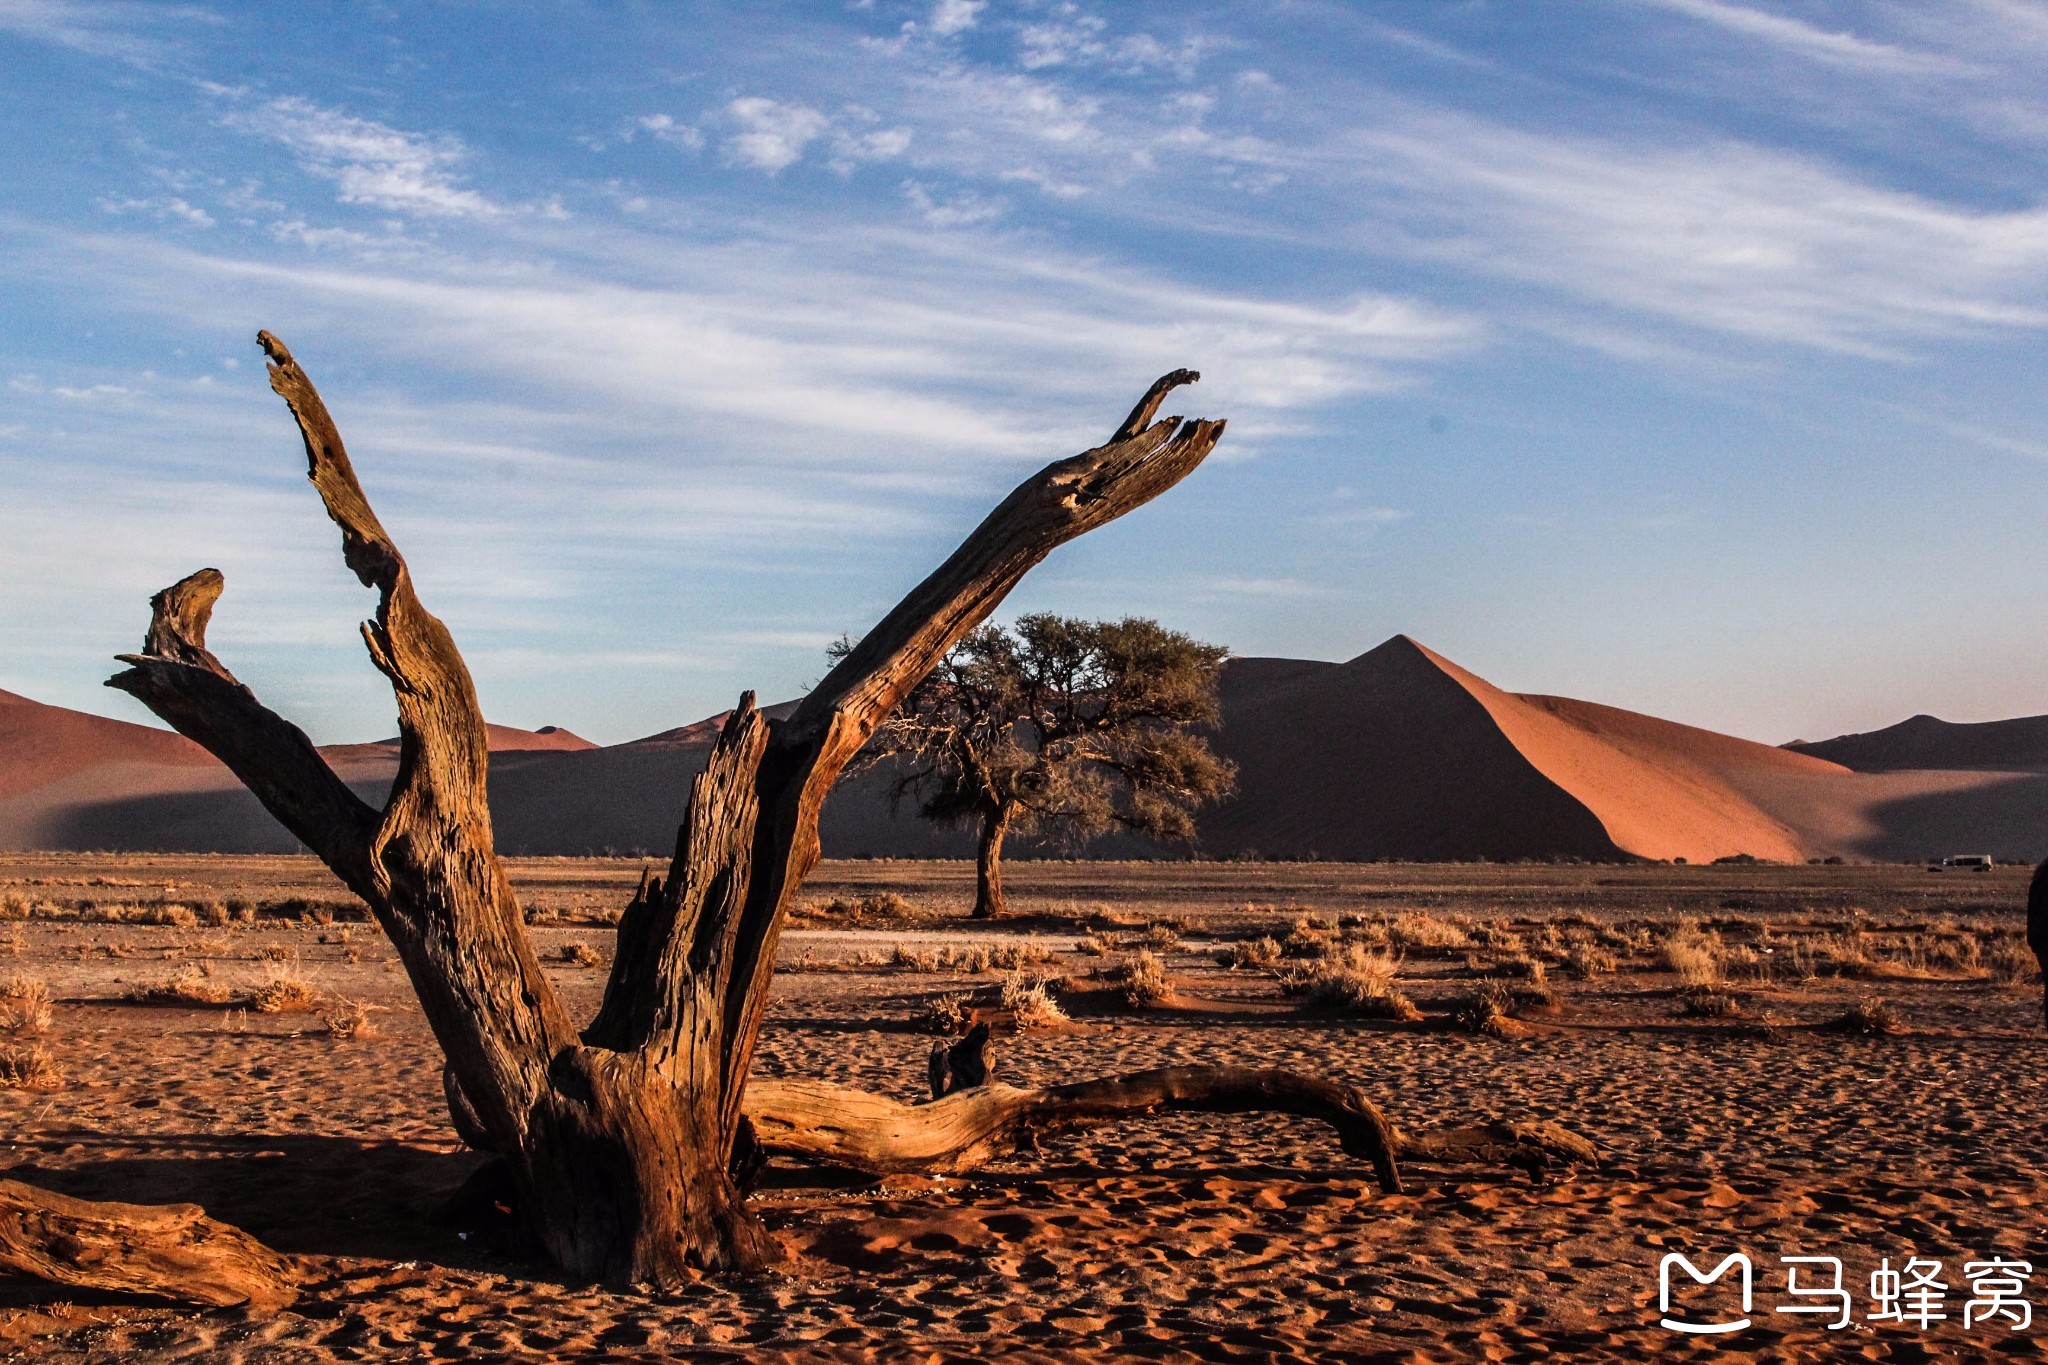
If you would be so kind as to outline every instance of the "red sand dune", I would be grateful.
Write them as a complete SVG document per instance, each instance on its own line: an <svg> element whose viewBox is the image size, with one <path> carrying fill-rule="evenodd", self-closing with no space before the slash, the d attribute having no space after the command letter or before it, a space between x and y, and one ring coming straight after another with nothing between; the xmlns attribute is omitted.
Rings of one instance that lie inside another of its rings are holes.
<svg viewBox="0 0 2048 1365"><path fill-rule="evenodd" d="M1959 727L1921 718L1874 734L1781 749L1585 701L1504 691L1399 635L1345 664L1245 657L1225 668L1218 748L1240 766L1238 796L1201 816L1201 851L1210 856L1439 860L1555 858L1708 860L1743 855L1782 862L1826 855L1905 860L1963 851L2033 859L2048 851L2048 718ZM0 695L0 847L289 851L293 843L223 769L176 735ZM493 807L501 849L514 853L667 852L693 778L725 718L723 714L621 745L599 747L566 732L491 726ZM830 856L963 856L972 847L965 832L934 828L887 803L885 776L872 773L837 790L825 809L821 835ZM374 800L395 771L396 741L323 749L341 773ZM1100 856L1153 856L1161 850L1128 840L1105 840L1090 850Z"/></svg>

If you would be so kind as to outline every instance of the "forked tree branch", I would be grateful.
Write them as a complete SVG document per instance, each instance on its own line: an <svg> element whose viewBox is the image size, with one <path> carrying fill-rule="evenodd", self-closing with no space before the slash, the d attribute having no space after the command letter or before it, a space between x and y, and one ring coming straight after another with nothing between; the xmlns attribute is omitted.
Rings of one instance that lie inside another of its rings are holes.
<svg viewBox="0 0 2048 1365"><path fill-rule="evenodd" d="M752 883L741 910L725 997L725 1117L735 1122L766 1000L788 896L820 858L816 824L825 798L839 774L899 702L965 634L981 623L1028 572L1057 547L1150 501L1195 470L1226 429L1223 420L1150 420L1169 391L1200 376L1178 369L1155 382L1107 444L1048 466L1019 485L944 562L863 637L771 735L760 769L760 800L751 866Z"/></svg>
<svg viewBox="0 0 2048 1365"><path fill-rule="evenodd" d="M207 567L155 595L143 653L118 656L130 669L108 680L107 685L130 693L181 733L220 759L291 833L326 862L353 890L366 895L373 883L367 854L380 816L335 774L303 731L267 708L206 648L205 635L212 607L225 587L221 572Z"/></svg>

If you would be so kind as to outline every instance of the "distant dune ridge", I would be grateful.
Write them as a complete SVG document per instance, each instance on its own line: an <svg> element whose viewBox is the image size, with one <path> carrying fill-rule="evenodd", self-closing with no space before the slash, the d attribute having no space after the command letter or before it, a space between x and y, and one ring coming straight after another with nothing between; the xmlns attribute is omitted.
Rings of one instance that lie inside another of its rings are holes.
<svg viewBox="0 0 2048 1365"><path fill-rule="evenodd" d="M2048 851L2048 717L1959 725L1921 715L1879 732L1773 747L1586 701L1503 691L1403 635L1345 663L1240 657L1224 669L1218 750L1240 765L1239 795L1200 816L1201 853L1213 857L1430 860L1812 858L1914 859L1965 851L2034 860ZM0 691L0 848L290 852L294 843L221 766L189 742L165 731L51 707ZM493 811L501 850L514 854L667 853L690 785L723 721L723 714L620 745L599 746L561 729L491 726ZM886 773L847 781L828 803L821 829L828 856L965 856L972 846L965 832L934 828L888 803ZM374 801L396 775L397 740L323 749L345 779ZM1118 858L1179 852L1112 838L1088 851Z"/></svg>

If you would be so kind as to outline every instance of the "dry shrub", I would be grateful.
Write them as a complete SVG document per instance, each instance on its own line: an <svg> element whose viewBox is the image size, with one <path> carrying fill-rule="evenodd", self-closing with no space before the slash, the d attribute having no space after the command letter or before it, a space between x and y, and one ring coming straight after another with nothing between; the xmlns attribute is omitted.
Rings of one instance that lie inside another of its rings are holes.
<svg viewBox="0 0 2048 1365"><path fill-rule="evenodd" d="M970 997L965 993L946 993L926 999L914 1023L920 1031L943 1036L957 1035L966 1028Z"/></svg>
<svg viewBox="0 0 2048 1365"><path fill-rule="evenodd" d="M1708 986L1693 986L1681 992L1681 1013L1689 1017L1720 1018L1732 1017L1742 1013L1741 1001L1733 993Z"/></svg>
<svg viewBox="0 0 2048 1365"><path fill-rule="evenodd" d="M1240 941L1216 950L1215 957L1220 964L1233 970L1250 968L1268 969L1278 965L1283 951L1280 943L1269 935L1255 939Z"/></svg>
<svg viewBox="0 0 2048 1365"><path fill-rule="evenodd" d="M565 964L588 968L595 968L604 965L604 955L597 949L586 943L574 942L562 946L558 951L558 959Z"/></svg>
<svg viewBox="0 0 2048 1365"><path fill-rule="evenodd" d="M931 948L912 948L899 944L890 956L889 965L898 969L923 974L938 972L940 964L940 952Z"/></svg>
<svg viewBox="0 0 2048 1365"><path fill-rule="evenodd" d="M1053 1026L1066 1021L1068 1017L1053 995L1046 981L1029 979L1018 973L1006 979L1001 990L1000 1003L1002 1008L1011 1012L1019 1029Z"/></svg>
<svg viewBox="0 0 2048 1365"><path fill-rule="evenodd" d="M889 965L897 969L926 974L949 972L978 975L995 971L1014 971L1051 960L1053 952L1035 939L992 943L973 943L957 947L935 948L915 948L898 945L889 959Z"/></svg>
<svg viewBox="0 0 2048 1365"><path fill-rule="evenodd" d="M0 982L0 1031L12 1034L40 1034L48 1029L53 1015L50 993L45 981L16 974Z"/></svg>
<svg viewBox="0 0 2048 1365"><path fill-rule="evenodd" d="M370 1008L360 1002L338 997L322 1015L321 1020L324 1031L336 1040L347 1040L375 1037L380 1032L370 1016Z"/></svg>
<svg viewBox="0 0 2048 1365"><path fill-rule="evenodd" d="M1581 977L1589 979L1597 975L1612 974L1618 970L1619 961L1613 953L1589 944L1580 944L1571 948L1567 955L1567 961L1572 970Z"/></svg>
<svg viewBox="0 0 2048 1365"><path fill-rule="evenodd" d="M916 918L916 908L906 897L894 892L880 892L853 899L837 897L810 912L815 916L858 922L869 920L896 920Z"/></svg>
<svg viewBox="0 0 2048 1365"><path fill-rule="evenodd" d="M282 962L290 962L298 960L299 955L296 946L277 944L267 944L260 947L256 955L259 960Z"/></svg>
<svg viewBox="0 0 2048 1365"><path fill-rule="evenodd" d="M1994 981L2002 985L2015 986L2031 982L2038 970L2038 963L2031 949L2019 938L2005 937L1997 940L1984 955L1984 963Z"/></svg>
<svg viewBox="0 0 2048 1365"><path fill-rule="evenodd" d="M1077 941L1075 946L1078 953L1085 956L1099 958L1107 956L1111 948L1110 941L1100 935L1091 934Z"/></svg>
<svg viewBox="0 0 2048 1365"><path fill-rule="evenodd" d="M1547 972L1545 964L1540 960L1526 953L1517 952L1498 959L1484 969L1486 974L1510 979L1525 980L1538 985L1544 982Z"/></svg>
<svg viewBox="0 0 2048 1365"><path fill-rule="evenodd" d="M0 922L28 920L31 916L32 906L28 897L16 892L0 893Z"/></svg>
<svg viewBox="0 0 2048 1365"><path fill-rule="evenodd" d="M1419 1008L1394 985L1399 969L1399 960L1387 953L1352 944L1348 951L1324 958L1288 972L1280 981L1284 993L1301 997L1312 1007L1367 1017L1412 1021L1422 1018Z"/></svg>
<svg viewBox="0 0 2048 1365"><path fill-rule="evenodd" d="M1471 939L1482 946L1505 952L1520 953L1526 948L1524 937L1515 931L1496 925L1486 924L1477 927L1470 935Z"/></svg>
<svg viewBox="0 0 2048 1365"><path fill-rule="evenodd" d="M47 984L43 979L19 973L14 973L0 980L0 1002L48 1001L52 998Z"/></svg>
<svg viewBox="0 0 2048 1365"><path fill-rule="evenodd" d="M1857 1035L1890 1035L1905 1032L1904 1022L1890 1004L1881 998L1867 997L1860 1000L1847 1011L1825 1025L1828 1030Z"/></svg>
<svg viewBox="0 0 2048 1365"><path fill-rule="evenodd" d="M1418 912L1404 912L1396 917L1391 927L1390 936L1393 943L1403 949L1456 950L1470 946L1472 939L1463 927L1430 914Z"/></svg>
<svg viewBox="0 0 2048 1365"><path fill-rule="evenodd" d="M1720 984L1723 979L1720 945L1717 941L1680 928L1659 947L1659 957L1663 966L1676 974L1686 987L1703 988Z"/></svg>
<svg viewBox="0 0 2048 1365"><path fill-rule="evenodd" d="M1503 982L1490 982L1460 998L1454 1005L1450 1016L1454 1025L1463 1031L1485 1035L1498 1036L1505 1032L1503 1022L1509 1015L1513 1002L1513 997Z"/></svg>
<svg viewBox="0 0 2048 1365"><path fill-rule="evenodd" d="M1173 996L1172 987L1161 959L1149 951L1140 950L1117 968L1115 978L1121 986L1125 1000L1131 1007L1138 1008L1165 1003Z"/></svg>
<svg viewBox="0 0 2048 1365"><path fill-rule="evenodd" d="M1155 922L1147 926L1142 939L1149 947L1162 951L1169 951L1180 944L1182 936L1182 931L1179 925L1168 922Z"/></svg>
<svg viewBox="0 0 2048 1365"><path fill-rule="evenodd" d="M223 983L213 980L203 967L189 966L179 973L140 984L130 989L126 997L131 1003L154 1005L187 1005L216 1006L228 1004L236 998L235 991Z"/></svg>
<svg viewBox="0 0 2048 1365"><path fill-rule="evenodd" d="M46 1048L39 1045L0 1045L0 1088L47 1092L62 1088L66 1078Z"/></svg>
<svg viewBox="0 0 2048 1365"><path fill-rule="evenodd" d="M1331 931L1307 917L1296 919L1282 944L1283 952L1290 957L1319 957L1327 948L1331 940Z"/></svg>
<svg viewBox="0 0 2048 1365"><path fill-rule="evenodd" d="M320 995L313 986L294 972L277 972L260 985L248 996L248 1007L258 1013L267 1014L309 1012L320 1003Z"/></svg>

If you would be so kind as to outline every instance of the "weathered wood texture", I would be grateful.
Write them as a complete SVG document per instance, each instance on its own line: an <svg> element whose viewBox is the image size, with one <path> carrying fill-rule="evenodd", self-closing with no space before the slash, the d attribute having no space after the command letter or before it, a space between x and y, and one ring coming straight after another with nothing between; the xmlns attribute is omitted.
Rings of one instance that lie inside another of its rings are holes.
<svg viewBox="0 0 2048 1365"><path fill-rule="evenodd" d="M785 722L770 722L744 697L696 780L667 877L650 880L625 913L602 1007L587 1032L577 1031L541 968L495 851L486 803L487 735L470 676L445 626L419 603L406 562L370 507L325 404L286 347L264 332L271 384L299 423L312 480L343 537L344 561L379 598L363 639L397 699L401 745L398 780L381 812L353 795L298 729L268 710L205 648L205 626L223 579L205 569L158 595L144 649L111 681L228 764L272 813L365 901L396 948L446 1058L462 1121L507 1163L535 1238L563 1268L614 1284L676 1284L703 1269L760 1267L775 1258L778 1246L746 1208L731 1167L743 1130L741 1108L788 902L818 859L817 817L833 781L910 687L1054 548L1147 502L1193 471L1222 435L1223 422L1154 419L1165 394L1197 376L1180 370L1157 381L1106 445L1054 464L1023 482L946 561L861 640Z"/></svg>
<svg viewBox="0 0 2048 1365"><path fill-rule="evenodd" d="M1283 1113L1316 1119L1330 1125L1344 1153L1371 1162L1383 1190L1400 1191L1399 1161L1502 1166L1542 1175L1558 1169L1599 1164L1598 1150L1577 1134L1552 1122L1499 1123L1408 1134L1391 1127L1377 1106L1354 1088L1285 1070L1220 1067L1177 1067L1034 1089L995 1084L949 1090L931 1103L911 1105L823 1081L756 1079L747 1091L746 1113L765 1152L875 1174L965 1174L1033 1145L1041 1135L1133 1120L1157 1113Z"/></svg>
<svg viewBox="0 0 2048 1365"><path fill-rule="evenodd" d="M1183 1065L1030 1090L996 1083L956 1090L927 1104L911 1105L820 1081L758 1079L748 1090L747 1113L764 1150L876 1173L962 1174L1029 1146L1039 1135L1129 1120L1157 1113L1287 1113L1328 1123L1346 1154L1371 1162L1382 1189L1397 1193L1401 1187L1393 1129L1379 1109L1355 1088L1285 1070Z"/></svg>
<svg viewBox="0 0 2048 1365"><path fill-rule="evenodd" d="M272 1311L294 1302L296 1273L291 1261L238 1229L209 1218L197 1205L143 1205L75 1199L10 1180L0 1180L0 1270L71 1287L142 1294L213 1307L245 1306L256 1311Z"/></svg>

